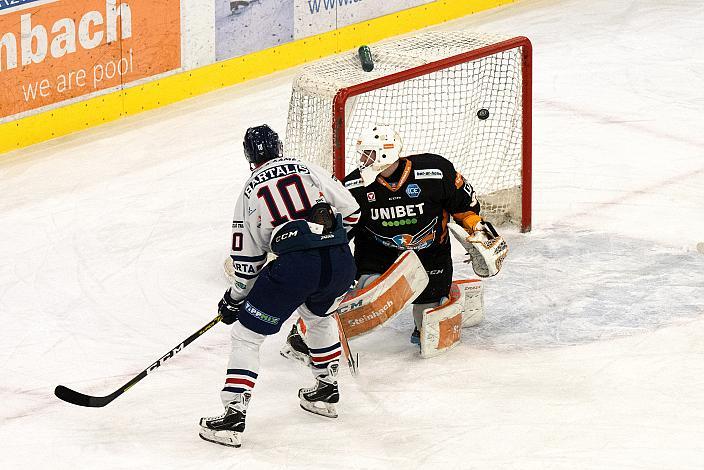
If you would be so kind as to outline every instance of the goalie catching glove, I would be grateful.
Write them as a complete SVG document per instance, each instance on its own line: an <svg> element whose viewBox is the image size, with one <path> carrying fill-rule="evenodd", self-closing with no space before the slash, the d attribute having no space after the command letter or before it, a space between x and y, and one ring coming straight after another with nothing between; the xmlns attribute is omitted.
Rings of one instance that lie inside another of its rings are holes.
<svg viewBox="0 0 704 470"><path fill-rule="evenodd" d="M490 277L495 275L500 271L503 262L508 252L508 248L505 241L496 231L492 224L476 216L478 221L467 228L461 228L455 224L448 224L451 232L466 250L470 258L467 262L471 262L474 272L480 277Z"/></svg>

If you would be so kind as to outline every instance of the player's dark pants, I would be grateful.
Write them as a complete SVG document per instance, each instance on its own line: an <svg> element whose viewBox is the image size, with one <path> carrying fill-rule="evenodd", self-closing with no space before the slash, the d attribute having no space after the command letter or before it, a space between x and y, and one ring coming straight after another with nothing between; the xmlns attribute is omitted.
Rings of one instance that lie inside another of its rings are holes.
<svg viewBox="0 0 704 470"><path fill-rule="evenodd" d="M270 335L277 333L283 324L299 306L304 304L314 315L325 316L337 298L342 295L350 288L355 276L355 264L348 245L344 244L329 247L298 251L283 254L263 268L247 297L244 306L238 318L242 325L259 334Z"/></svg>
<svg viewBox="0 0 704 470"><path fill-rule="evenodd" d="M452 283L453 267L449 243L446 247L442 245L433 249L415 251L429 276L428 285L418 298L412 303L416 304L423 304L437 302L443 297L447 297ZM402 252L394 249L379 246L372 250L365 248L361 250L355 249L355 260L357 264L357 277L364 274L383 273L391 266Z"/></svg>

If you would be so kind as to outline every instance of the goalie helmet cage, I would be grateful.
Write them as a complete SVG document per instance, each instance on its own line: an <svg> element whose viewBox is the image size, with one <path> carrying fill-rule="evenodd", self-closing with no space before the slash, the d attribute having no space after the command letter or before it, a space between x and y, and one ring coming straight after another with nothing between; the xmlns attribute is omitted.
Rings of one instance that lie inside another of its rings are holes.
<svg viewBox="0 0 704 470"><path fill-rule="evenodd" d="M289 109L285 144L286 154L316 163L331 170L340 179L356 166L355 143L362 130L375 124L390 124L400 133L404 146L402 154L435 153L448 158L473 186L482 204L482 215L497 225L512 223L525 232L531 229L531 129L532 45L526 37L509 38L490 34L457 31L453 32L431 32L370 45L375 67L371 72L363 72L356 49L306 65L294 81Z"/></svg>

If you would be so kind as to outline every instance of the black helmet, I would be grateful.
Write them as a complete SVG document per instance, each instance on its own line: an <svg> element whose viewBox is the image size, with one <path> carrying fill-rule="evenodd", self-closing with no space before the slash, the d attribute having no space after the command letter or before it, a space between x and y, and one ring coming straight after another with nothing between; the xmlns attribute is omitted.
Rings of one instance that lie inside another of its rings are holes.
<svg viewBox="0 0 704 470"><path fill-rule="evenodd" d="M243 143L245 156L252 167L257 166L270 160L282 156L282 145L277 133L272 130L267 124L249 128L246 132Z"/></svg>

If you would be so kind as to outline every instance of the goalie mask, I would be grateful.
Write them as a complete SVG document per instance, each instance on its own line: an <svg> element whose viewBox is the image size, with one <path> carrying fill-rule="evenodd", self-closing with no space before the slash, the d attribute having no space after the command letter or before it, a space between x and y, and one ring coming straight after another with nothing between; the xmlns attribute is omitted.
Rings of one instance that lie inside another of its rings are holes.
<svg viewBox="0 0 704 470"><path fill-rule="evenodd" d="M384 125L377 125L371 129L364 131L357 142L356 146L358 167L360 171L365 186L369 185L376 179L377 175L396 162L400 157L403 145L400 136L392 127Z"/></svg>

